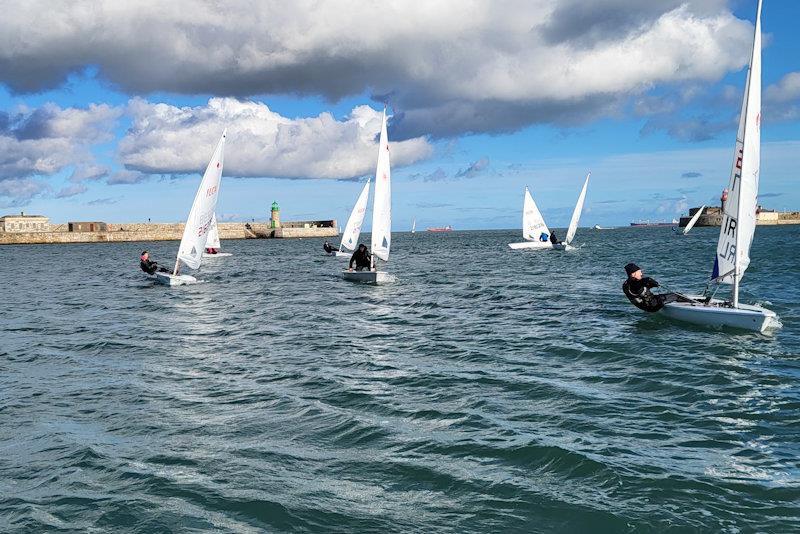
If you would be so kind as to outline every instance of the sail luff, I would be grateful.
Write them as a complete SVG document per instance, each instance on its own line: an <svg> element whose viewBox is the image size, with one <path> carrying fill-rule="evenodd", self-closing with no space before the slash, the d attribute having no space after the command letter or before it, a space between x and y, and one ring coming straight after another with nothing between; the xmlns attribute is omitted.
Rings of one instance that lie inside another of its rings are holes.
<svg viewBox="0 0 800 534"><path fill-rule="evenodd" d="M703 212L706 206L702 205L695 214L690 220L687 224L683 231L684 236L692 229L699 219Z"/></svg>
<svg viewBox="0 0 800 534"><path fill-rule="evenodd" d="M178 252L175 270L176 274L181 263L193 269L199 268L202 258L202 254L206 244L211 223L215 212L223 166L226 132L223 132L212 157L207 167L197 191L190 211L187 220Z"/></svg>
<svg viewBox="0 0 800 534"><path fill-rule="evenodd" d="M584 183L580 194L572 215L566 236L564 242L566 245L570 244L574 238L583 208L588 185L591 173L588 173Z"/></svg>
<svg viewBox="0 0 800 534"><path fill-rule="evenodd" d="M385 261L389 259L391 236L391 182L390 157L388 141L386 112L384 109L379 145L378 160L376 170L373 203L372 233L371 246L373 255Z"/></svg>

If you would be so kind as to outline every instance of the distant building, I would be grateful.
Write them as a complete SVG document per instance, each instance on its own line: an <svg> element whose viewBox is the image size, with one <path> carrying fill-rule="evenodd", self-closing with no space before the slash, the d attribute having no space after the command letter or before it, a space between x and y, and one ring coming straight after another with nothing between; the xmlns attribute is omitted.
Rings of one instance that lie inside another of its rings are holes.
<svg viewBox="0 0 800 534"><path fill-rule="evenodd" d="M5 232L25 233L26 232L46 232L50 230L49 218L41 215L25 215L23 211L18 215L7 215L0 218L0 231Z"/></svg>
<svg viewBox="0 0 800 534"><path fill-rule="evenodd" d="M68 222L68 232L103 232L108 230L106 222Z"/></svg>

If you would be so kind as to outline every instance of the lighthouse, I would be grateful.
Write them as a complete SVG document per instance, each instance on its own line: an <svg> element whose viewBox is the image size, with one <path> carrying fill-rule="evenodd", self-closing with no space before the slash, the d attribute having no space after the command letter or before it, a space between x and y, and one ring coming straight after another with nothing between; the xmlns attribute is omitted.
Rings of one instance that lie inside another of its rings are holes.
<svg viewBox="0 0 800 534"><path fill-rule="evenodd" d="M277 201L273 201L271 208L270 228L275 229L280 227L280 209Z"/></svg>

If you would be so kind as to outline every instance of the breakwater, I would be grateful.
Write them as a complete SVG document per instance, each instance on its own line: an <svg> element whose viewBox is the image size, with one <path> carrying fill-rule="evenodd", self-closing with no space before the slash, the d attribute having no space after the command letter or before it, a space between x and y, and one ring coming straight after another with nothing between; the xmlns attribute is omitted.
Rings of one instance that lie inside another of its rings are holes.
<svg viewBox="0 0 800 534"><path fill-rule="evenodd" d="M762 210L757 213L757 225L796 225L800 224L800 212L795 211L791 212L783 212ZM722 219L722 213L719 207L708 207L699 218L695 226L699 227L710 226L720 226ZM684 228L700 208L691 208L688 216L680 218L679 226Z"/></svg>
<svg viewBox="0 0 800 534"><path fill-rule="evenodd" d="M29 232L0 232L0 244L49 244L111 242L157 241L180 240L184 230L184 223L108 223L105 230L97 231L69 231L68 224L51 225L49 231ZM286 223L278 228L271 228L268 223L218 223L218 230L222 240L245 239L334 237L338 235L338 229L334 220L330 226L307 225L303 223Z"/></svg>

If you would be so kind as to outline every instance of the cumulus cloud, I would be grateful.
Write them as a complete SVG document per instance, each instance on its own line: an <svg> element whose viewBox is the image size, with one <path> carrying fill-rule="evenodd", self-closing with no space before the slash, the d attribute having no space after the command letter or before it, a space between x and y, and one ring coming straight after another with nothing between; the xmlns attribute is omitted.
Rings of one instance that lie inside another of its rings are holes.
<svg viewBox="0 0 800 534"><path fill-rule="evenodd" d="M86 190L77 184L97 172L97 167L89 148L94 144L112 139L111 132L114 123L120 117L122 110L103 104L98 105L92 104L84 108L62 108L53 104L46 104L38 108L32 109L21 107L10 113L0 112L0 171L0 183L5 183L0 195L24 202L45 191L47 187L34 181L34 177L44 177L75 167L71 180L73 184L61 190L57 195L63 197L75 195Z"/></svg>
<svg viewBox="0 0 800 534"><path fill-rule="evenodd" d="M792 72L787 74L777 83L766 88L764 93L765 99L765 108L764 112L767 120L778 121L792 121L800 119L800 72Z"/></svg>
<svg viewBox="0 0 800 534"><path fill-rule="evenodd" d="M128 2L101 0L88 7L80 3L53 3L46 0L12 0L0 22L0 81L16 92L33 92L61 85L69 75L93 67L98 77L131 94L158 92L228 95L242 98L266 94L320 95L331 100L370 92L378 100L388 97L396 111L394 140L430 135L447 138L469 132L509 132L537 122L577 123L618 112L621 103L660 84L715 80L745 65L752 36L752 24L734 17L724 0L593 0L508 0L364 3L357 0L281 2L277 0L254 2L189 0Z"/></svg>
<svg viewBox="0 0 800 534"><path fill-rule="evenodd" d="M223 130L228 129L225 152L224 171L227 176L307 179L346 179L374 173L382 113L367 106L357 106L345 120L338 120L327 112L315 117L290 119L270 110L266 104L229 98L212 98L206 106L178 107L160 103L156 104L137 98L131 101L127 109L134 123L119 144L119 158L126 168L126 173L111 175L108 183L133 183L146 174L182 174L202 172ZM390 138L392 166L399 167L410 164L430 156L434 150L428 141L421 137L395 142Z"/></svg>

